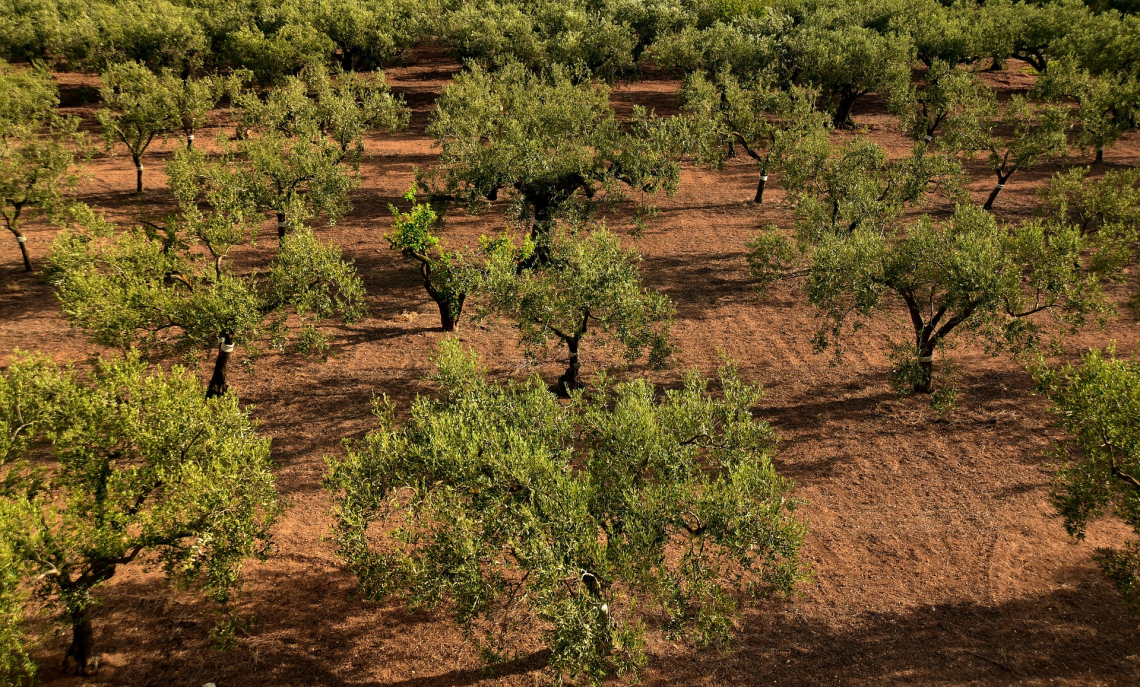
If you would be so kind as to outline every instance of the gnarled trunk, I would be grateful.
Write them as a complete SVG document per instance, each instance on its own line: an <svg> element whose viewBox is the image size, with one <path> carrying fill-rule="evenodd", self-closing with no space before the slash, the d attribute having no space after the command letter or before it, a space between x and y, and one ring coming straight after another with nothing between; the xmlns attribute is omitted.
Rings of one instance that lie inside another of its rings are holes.
<svg viewBox="0 0 1140 687"><path fill-rule="evenodd" d="M66 673L87 676L92 675L98 670L98 659L95 655L93 629L87 609L71 615L73 637L63 660L63 666Z"/></svg>
<svg viewBox="0 0 1140 687"><path fill-rule="evenodd" d="M1097 148L1095 155L1094 164L1099 164L1103 163L1104 149L1102 148Z"/></svg>
<svg viewBox="0 0 1140 687"><path fill-rule="evenodd" d="M228 389L226 372L228 361L234 349L233 338L231 334L224 334L219 344L219 348L210 382L206 394L207 399L224 395Z"/></svg>
<svg viewBox="0 0 1140 687"><path fill-rule="evenodd" d="M446 332L452 332L456 331L460 314L461 314L466 294L460 294L457 298L453 308L451 303L444 298L433 295L432 296L436 303L440 313L441 325L442 330Z"/></svg>

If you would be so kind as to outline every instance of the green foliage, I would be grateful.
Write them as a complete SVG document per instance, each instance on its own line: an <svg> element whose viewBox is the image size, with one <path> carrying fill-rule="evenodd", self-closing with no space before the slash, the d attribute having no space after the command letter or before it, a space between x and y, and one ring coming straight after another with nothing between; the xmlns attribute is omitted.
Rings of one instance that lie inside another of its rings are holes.
<svg viewBox="0 0 1140 687"><path fill-rule="evenodd" d="M770 229L750 243L750 261L755 277L763 283L791 275L804 277L808 300L819 309L825 321L814 340L819 349L842 340L846 323L871 316L889 303L888 296L895 296L907 307L914 338L907 354L924 367L915 391L932 392L932 357L954 335L966 334L993 349L1021 351L1039 346L1048 334L1059 335L1109 313L1097 276L1083 269L1087 241L1076 226L1030 222L1017 225L1000 225L992 215L973 206L959 206L950 222L935 222L926 217L908 226L861 224L850 232L816 231L805 225L792 240ZM1056 326L1041 317L1049 314Z"/></svg>
<svg viewBox="0 0 1140 687"><path fill-rule="evenodd" d="M785 13L771 10L756 15L729 21L717 21L706 27L687 25L677 31L663 35L653 44L652 57L656 63L666 68L688 73L700 70L712 75L729 71L741 78L765 74L777 76L781 82L789 78L792 66L789 62L788 45L793 19Z"/></svg>
<svg viewBox="0 0 1140 687"><path fill-rule="evenodd" d="M572 199L589 200L603 189L611 199L623 186L642 193L674 192L680 176L679 159L687 147L675 122L660 119L636 107L630 122L623 126L608 103L609 89L590 83L575 83L567 72L555 69L548 79L531 73L514 63L493 74L477 67L456 77L440 96L436 116L428 130L441 147L440 166L420 176L420 185L437 196L462 201L474 212L505 189L513 191L513 209L531 231L542 252L554 219Z"/></svg>
<svg viewBox="0 0 1140 687"><path fill-rule="evenodd" d="M173 111L176 116L180 129L186 138L188 147L191 147L196 132L208 124L208 115L226 93L236 89L240 82L240 77L224 78L207 76L200 78L180 78L167 71L160 75L160 86L169 93Z"/></svg>
<svg viewBox="0 0 1140 687"><path fill-rule="evenodd" d="M271 89L263 100L254 92L243 93L236 99L242 111L237 150L245 155L246 186L260 207L276 212L281 235L287 223L299 224L323 213L332 223L351 209L347 194L359 184L355 174L364 149L363 135L373 129L396 130L407 126L409 115L401 100L392 94L381 73L362 75L353 73L341 74L334 82L324 67L312 63L297 77L287 77L279 88Z"/></svg>
<svg viewBox="0 0 1140 687"><path fill-rule="evenodd" d="M966 118L976 122L980 109L988 111L992 106L993 97L990 91L972 71L936 59L924 74L921 88L911 87L896 90L891 94L890 109L899 116L902 129L915 141L932 142L940 127L959 118Z"/></svg>
<svg viewBox="0 0 1140 687"><path fill-rule="evenodd" d="M232 247L247 239L243 218L249 211L230 185L241 177L216 176L198 192L215 205L204 210L193 209L198 196L181 185L179 192L190 208L171 218L166 227L147 226L119 231L88 208L76 208L74 226L60 234L53 247L48 272L70 324L86 329L96 343L127 349L156 347L196 355L220 338L256 356L265 344L283 350L292 338L304 352L327 347L314 326L333 318L350 324L366 314L363 285L351 262L344 260L338 247L321 242L310 229L302 228L288 234L265 271L235 272L224 259ZM181 153L190 158L199 154L192 151Z"/></svg>
<svg viewBox="0 0 1140 687"><path fill-rule="evenodd" d="M956 163L945 155L929 155L925 144L917 143L910 157L891 161L879 145L865 138L853 138L842 144L832 144L824 137L812 137L790 150L783 168L782 182L797 221L798 230L807 236L822 233L848 233L861 226L878 227L889 225L909 208L923 204L931 192L940 191L952 197L960 195Z"/></svg>
<svg viewBox="0 0 1140 687"><path fill-rule="evenodd" d="M584 338L600 338L603 344L614 342L620 344L626 358L632 362L647 352L649 363L655 367L664 365L672 350L667 336L673 320L674 308L667 296L643 287L637 264L641 258L635 251L622 249L616 237L603 227L587 235L577 236L563 231L552 241L550 265L533 269L519 269L519 257L531 249L528 244L519 249L508 239L487 243L488 259L482 289L487 297L490 309L514 320L517 324L522 342L532 352L545 348L552 339L567 345L570 365L557 386L572 389L580 387L579 345Z"/></svg>
<svg viewBox="0 0 1140 687"><path fill-rule="evenodd" d="M96 112L96 117L103 129L107 147L112 150L116 141L121 142L127 147L137 171L137 193L141 194L143 189L143 174L142 157L154 139L176 130L181 126L179 107L172 92L165 85L159 77L142 64L135 62L116 63L102 74L103 86L99 92L106 107Z"/></svg>
<svg viewBox="0 0 1140 687"><path fill-rule="evenodd" d="M55 116L59 100L57 86L49 73L42 66L30 69L14 67L0 60L0 136L5 137L21 129L34 128Z"/></svg>
<svg viewBox="0 0 1140 687"><path fill-rule="evenodd" d="M1083 150L1095 152L1097 162L1102 161L1104 151L1114 145L1125 132L1135 127L1140 113L1140 83L1135 78L1116 74L1109 74L1093 77L1087 71L1076 68L1073 62L1068 60L1055 65L1034 87L1035 94L1042 99L1076 102L1073 117L1077 126L1077 143Z"/></svg>
<svg viewBox="0 0 1140 687"><path fill-rule="evenodd" d="M46 359L17 353L0 380L0 435L17 438L0 456L4 476L0 502L0 541L14 566L4 570L5 581L18 574L21 587L33 587L75 634L67 659L71 669L88 673L97 667L91 643L91 609L98 601L95 591L122 567L142 557L161 567L171 581L200 588L209 598L225 606L238 588L243 560L252 557L264 558L269 542L269 530L280 510L269 455L269 441L257 435L254 425L232 396L204 402L200 385L185 369L150 373L136 357L100 362L89 375L59 368ZM51 462L22 460L28 444L41 441L51 449Z"/></svg>
<svg viewBox="0 0 1140 687"><path fill-rule="evenodd" d="M1062 50L1066 35L1081 28L1090 13L1082 0L1058 0L1053 2L1033 3L1022 0L1015 3L1010 0L989 0L983 5L981 21L992 42L992 56L1000 60L1006 57L1014 57L1026 61L1041 73L1046 73L1051 57L1057 56Z"/></svg>
<svg viewBox="0 0 1140 687"><path fill-rule="evenodd" d="M31 271L32 266L21 224L31 211L54 215L62 206L64 193L74 180L71 171L76 151L83 149L83 137L78 133L79 119L60 117L56 108L58 97L56 86L47 73L41 70L14 70L0 62L0 186L0 213L6 229L14 236L20 249L26 271Z"/></svg>
<svg viewBox="0 0 1140 687"><path fill-rule="evenodd" d="M997 37L986 29L984 5L969 3L944 4L936 0L907 0L895 4L885 3L884 9L894 9L884 23L890 32L908 35L914 45L917 58L931 69L938 61L951 67L967 63L972 63L998 53L991 45Z"/></svg>
<svg viewBox="0 0 1140 687"><path fill-rule="evenodd" d="M1090 267L1104 279L1121 280L1126 278L1125 268L1137 254L1137 244L1140 239L1140 169L1108 170L1100 179L1088 178L1089 168L1075 167L1053 177L1047 186L1039 190L1043 213L1060 221L1072 223L1088 238L1093 251ZM1140 304L1140 288L1134 294L1133 306Z"/></svg>
<svg viewBox="0 0 1140 687"><path fill-rule="evenodd" d="M393 407L379 411L379 427L351 448L345 460L331 460L326 485L333 491L338 549L370 600L393 596L428 609L446 602L468 635L494 656L510 639L510 630L540 621L553 672L598 682L608 673L631 673L644 663L644 618L665 616L669 634L691 636L701 645L727 641L741 588L789 592L806 571L798 556L805 527L795 517L790 482L778 476L770 463L776 439L768 425L751 417L761 391L740 382L731 366L721 370L722 398L709 394L708 383L693 371L681 389L659 392L642 379L615 385L602 378L594 391L574 394L564 406L536 380L502 383L489 381L476 356L449 338L435 359L441 390L440 399L417 398L406 423L398 424Z"/></svg>
<svg viewBox="0 0 1140 687"><path fill-rule="evenodd" d="M586 3L555 1L522 1L477 0L459 3L439 19L440 38L463 59L489 69L495 69L518 62L533 70L546 71L556 66L565 67L582 75L610 80L633 72L638 41L631 26L597 11L590 11Z"/></svg>
<svg viewBox="0 0 1140 687"><path fill-rule="evenodd" d="M1035 105L1021 95L1013 95L1004 106L999 106L992 92L986 92L988 103L980 103L947 120L942 143L947 149L961 151L967 159L973 159L979 150L984 153L987 166L996 174L997 184L985 204L985 209L991 209L994 201L1006 182L1016 171L1029 169L1043 158L1061 156L1067 152L1067 134L1070 124L1067 109L1053 105Z"/></svg>
<svg viewBox="0 0 1140 687"><path fill-rule="evenodd" d="M1051 498L1070 535L1083 540L1090 522L1113 512L1136 533L1140 532L1140 366L1134 361L1116 358L1114 348L1104 352L1094 349L1084 355L1081 365L1067 364L1056 370L1038 363L1033 370L1040 390L1050 397L1059 424L1072 438L1057 445L1054 455L1059 464L1051 488ZM1127 602L1140 608L1140 548L1134 539L1120 548L1098 548L1096 557L1105 573L1115 582Z"/></svg>
<svg viewBox="0 0 1140 687"><path fill-rule="evenodd" d="M833 24L822 17L820 21L807 25L795 34L792 40L792 63L797 66L802 80L832 97L835 126L849 127L854 125L851 115L852 108L857 99L871 92L888 94L905 88L909 85L914 49L906 35L883 35L869 28L838 20Z"/></svg>
<svg viewBox="0 0 1140 687"><path fill-rule="evenodd" d="M27 652L29 641L23 626L26 605L31 595L22 584L32 568L21 558L15 538L0 537L0 682L15 687L35 684L36 665ZM34 513L24 504L14 503L0 496L0 524L0 528L32 526ZM12 426L9 418L6 428Z"/></svg>
<svg viewBox="0 0 1140 687"><path fill-rule="evenodd" d="M400 251L404 257L417 261L426 291L439 308L443 331L455 331L467 294L477 286L478 276L474 267L468 263L465 255L461 252L444 250L438 237L431 230L443 222L429 205L415 203L416 196L414 187L405 194L405 199L413 204L410 212L402 213L393 206L389 206L393 216L393 232L384 235L391 248Z"/></svg>
<svg viewBox="0 0 1140 687"><path fill-rule="evenodd" d="M829 134L829 118L814 108L815 94L797 87L782 90L761 82L747 88L729 72L718 74L715 84L699 72L694 72L686 80L682 93L687 114L699 123L695 157L718 167L723 164L728 152L738 143L756 164L760 176L755 201L761 202L765 183L770 172L780 168L799 148L819 146Z"/></svg>

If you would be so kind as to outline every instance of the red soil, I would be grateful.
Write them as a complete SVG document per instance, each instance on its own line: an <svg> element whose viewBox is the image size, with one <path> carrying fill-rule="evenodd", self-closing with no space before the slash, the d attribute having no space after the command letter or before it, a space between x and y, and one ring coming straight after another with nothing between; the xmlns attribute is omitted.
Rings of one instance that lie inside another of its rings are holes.
<svg viewBox="0 0 1140 687"><path fill-rule="evenodd" d="M1128 610L1089 559L1094 547L1122 541L1127 529L1113 521L1094 527L1086 543L1073 543L1050 512L1043 452L1059 434L1018 363L965 346L954 349L960 410L940 418L919 399L897 400L887 383L883 341L907 337L907 322L881 317L852 337L840 365L810 349L816 318L795 284L783 284L759 302L745 272L744 243L764 223L789 223L777 182L760 208L751 203L756 172L741 160L716 173L687 166L678 195L660 202L661 214L641 238L627 238L643 253L645 278L677 302L676 364L651 378L672 384L691 366L712 374L722 350L737 360L744 377L768 389L759 413L783 438L777 461L781 473L796 480L810 526L804 553L817 573L796 599L762 601L744 612L731 652L704 651L652 637L648 684L1140 684L1139 616ZM441 337L437 312L420 285L414 267L389 250L381 235L390 225L387 208L412 182L414 168L431 166L437 157L424 133L433 99L458 65L424 52L409 66L389 70L389 80L415 110L409 132L371 138L353 213L335 226L319 230L355 260L368 288L372 316L354 326L332 329L335 354L327 363L270 355L249 373L237 367L230 383L273 439L280 488L291 504L276 531L277 551L265 565L249 565L242 611L256 619L228 652L211 649L207 605L165 586L158 573L127 568L102 590L95 627L104 667L95 678L68 678L55 669L68 638L48 633L36 652L44 685L442 685L548 683L534 633L520 643L520 657L490 675L445 613L411 613L397 604L375 606L359 599L327 540L329 498L320 486L324 455L341 453L340 437L360 437L370 428L369 397L383 392L403 407L415 394L430 392L428 355ZM97 349L63 321L50 288L21 272L14 244L0 251L0 351L40 349L60 361L82 359ZM501 377L538 373L551 382L562 370L557 350L534 368L525 361L506 322L477 326L464 321L459 336ZM130 158L100 156L87 166L79 197L125 223L137 212ZM1016 174L994 208L1005 219L1032 215L1036 190L1057 166ZM1068 340L1067 355L1117 340L1122 352L1134 350L1140 329L1124 308L1119 319ZM620 111L639 103L674 112L676 81L648 79L613 91ZM881 104L867 100L855 112L860 127L897 155L907 148ZM159 217L171 206L160 172L177 139L148 153L146 209ZM499 207L484 216L451 215L446 239L461 244L505 226ZM93 127L91 78L62 73L65 105ZM1106 166L1136 164L1140 139L1132 136L1106 154ZM37 222L28 227L33 258L42 261L55 230ZM1006 91L1026 87L1029 76L1015 69L988 77ZM628 235L631 203L608 209L610 228ZM601 350L585 348L585 373L619 363ZM972 195L980 203L994 181L977 167ZM1114 286L1110 294L1123 307L1128 289ZM648 373L636 364L627 373Z"/></svg>

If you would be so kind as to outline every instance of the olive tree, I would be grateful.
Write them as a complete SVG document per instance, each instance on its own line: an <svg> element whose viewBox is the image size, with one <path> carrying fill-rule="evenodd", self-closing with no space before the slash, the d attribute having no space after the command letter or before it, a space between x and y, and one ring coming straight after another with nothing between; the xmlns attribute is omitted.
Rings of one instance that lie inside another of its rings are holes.
<svg viewBox="0 0 1140 687"><path fill-rule="evenodd" d="M912 343L892 347L896 366L891 377L902 392L933 392L933 356L954 337L969 336L995 349L1025 350L1038 345L1047 334L1059 334L1105 315L1109 309L1095 274L1083 269L1087 242L1077 227L1033 221L1015 225L1001 225L990 213L971 205L960 205L950 220L937 222L925 217L913 223L864 223L847 233L802 225L794 238L771 229L758 235L749 246L752 272L763 286L788 276L803 279L808 300L820 310L825 322L814 338L818 350L841 342L849 322L862 320L890 307L894 298L905 307L911 327Z"/></svg>
<svg viewBox="0 0 1140 687"><path fill-rule="evenodd" d="M1068 364L1053 370L1039 363L1034 370L1039 389L1049 397L1059 425L1071 436L1056 445L1053 454L1057 467L1051 490L1051 499L1069 534L1079 540L1085 537L1089 523L1113 513L1135 532L1140 535L1140 365L1136 361L1117 358L1113 348L1106 351L1093 349L1084 354L1080 365ZM1131 606L1140 608L1140 542L1133 538L1121 547L1101 547L1096 550L1095 559Z"/></svg>
<svg viewBox="0 0 1140 687"><path fill-rule="evenodd" d="M811 137L788 151L781 180L799 228L813 234L821 231L848 233L861 226L881 227L889 224L908 210L923 205L930 195L937 192L952 197L961 196L956 161L944 154L929 154L925 143L917 143L908 157L891 160L881 146L862 136L833 144L826 137Z"/></svg>
<svg viewBox="0 0 1140 687"><path fill-rule="evenodd" d="M22 223L32 212L53 213L61 207L64 192L73 180L72 170L75 153L83 148L83 140L78 131L78 119L58 116L58 93L55 83L46 72L40 70L16 72L0 62L0 127L0 212L6 228L14 237L20 250L25 272L33 271Z"/></svg>
<svg viewBox="0 0 1140 687"><path fill-rule="evenodd" d="M339 247L321 242L309 228L299 228L284 238L265 270L235 269L225 258L236 245L251 244L256 236L250 226L252 211L239 187L241 176L222 165L204 163L196 151L183 152L182 166L171 168L172 185L183 207L163 226L145 225L120 231L87 208L78 209L74 225L57 238L50 257L49 275L58 292L68 323L86 330L96 343L127 349L168 349L197 358L216 342L218 349L207 395L222 395L227 387L227 365L237 345L255 359L266 345L282 351L293 341L301 354L324 353L329 345L315 325L332 319L352 324L366 314L363 284L351 262L344 259Z"/></svg>
<svg viewBox="0 0 1140 687"><path fill-rule="evenodd" d="M504 190L511 192L513 210L530 230L539 263L547 259L550 231L559 213L573 201L587 202L603 190L612 196L627 188L643 193L674 192L679 180L679 159L686 149L686 138L675 121L659 119L637 107L627 127L617 119L609 103L609 88L591 83L574 83L567 72L555 69L549 77L537 76L516 63L492 74L477 67L456 77L440 96L436 115L428 130L441 149L440 166L420 175L420 185L435 197L463 201L470 211L477 211Z"/></svg>
<svg viewBox="0 0 1140 687"><path fill-rule="evenodd" d="M830 123L827 116L814 108L815 96L811 92L794 86L786 90L760 82L748 88L729 72L723 72L712 82L699 71L688 76L683 91L686 113L702 122L695 157L719 167L727 155L738 143L757 166L759 175L754 202L761 203L770 172L780 167L796 148L828 136Z"/></svg>
<svg viewBox="0 0 1140 687"><path fill-rule="evenodd" d="M171 91L165 87L160 77L138 62L125 62L110 66L101 76L103 83L100 94L105 107L96 112L96 116L103 129L108 149L117 141L124 144L131 155L137 173L136 193L141 195L143 191L143 156L153 140L178 129L181 125L178 106Z"/></svg>
<svg viewBox="0 0 1140 687"><path fill-rule="evenodd" d="M1088 167L1073 167L1065 172L1056 174L1047 185L1038 191L1042 204L1041 213L1058 221L1074 224L1088 240L1092 248L1090 267L1105 279L1122 280L1127 278L1126 266L1137 256L1137 245L1140 240L1140 169L1109 170L1101 178L1090 178ZM1133 295L1133 308L1140 306L1140 288Z"/></svg>
<svg viewBox="0 0 1140 687"><path fill-rule="evenodd" d="M740 381L731 366L721 370L722 396L714 396L698 372L687 374L683 387L660 392L641 379L615 385L602 379L593 391L576 393L565 406L536 379L506 383L489 380L476 357L448 338L435 358L440 397L416 399L406 422L398 422L395 408L379 406L379 425L340 460L331 460L326 485L333 493L337 547L367 598L378 602L391 596L428 609L445 603L487 659L504 656L515 628L541 628L549 668L559 676L580 676L595 683L612 673L634 673L645 661L646 619L660 618L668 634L693 637L700 646L728 640L741 591L791 591L807 570L798 557L805 528L796 516L791 482L778 476L771 463L776 437L769 426L751 415L761 391Z"/></svg>
<svg viewBox="0 0 1140 687"><path fill-rule="evenodd" d="M1107 74L1095 77L1077 67L1070 61L1064 61L1038 80L1033 93L1041 99L1076 103L1073 118L1077 127L1076 143L1086 152L1091 151L1095 154L1094 163L1102 163L1105 150L1113 145L1128 131L1136 126L1140 115L1140 84L1135 77L1128 77L1116 74Z"/></svg>
<svg viewBox="0 0 1140 687"><path fill-rule="evenodd" d="M673 320L674 308L667 296L643 287L637 264L641 258L635 251L622 249L616 237L602 227L582 236L563 231L553 237L549 265L520 269L519 264L534 247L528 242L519 248L507 237L486 243L488 258L481 287L491 311L504 315L516 322L522 342L532 353L544 348L553 340L567 346L568 368L555 385L560 392L581 387L580 346L585 338L599 338L603 344L612 342L620 345L627 360L635 360L647 352L650 365L662 366L672 351L668 336Z"/></svg>
<svg viewBox="0 0 1140 687"><path fill-rule="evenodd" d="M41 66L30 69L15 67L0 59L0 135L7 135L15 131L37 126L53 118L57 113L56 109L59 103L58 88L48 71Z"/></svg>
<svg viewBox="0 0 1140 687"><path fill-rule="evenodd" d="M196 133L208 123L209 114L227 92L234 90L245 75L236 75L230 78L207 76L199 78L180 78L169 72L164 72L160 77L160 84L169 94L179 129L185 137L187 148L192 148Z"/></svg>
<svg viewBox="0 0 1140 687"><path fill-rule="evenodd" d="M947 121L942 142L947 148L961 151L968 160L974 158L979 151L984 155L986 164L996 176L996 184L982 207L989 211L1002 189L1015 172L1028 169L1044 158L1064 155L1067 151L1070 122L1066 109L1053 105L1037 105L1020 95L1014 95L1003 105L999 105L991 91L986 100Z"/></svg>
<svg viewBox="0 0 1140 687"><path fill-rule="evenodd" d="M517 62L534 71L544 71L556 66L568 67L579 74L610 80L632 73L636 69L635 52L638 45L637 36L629 24L615 19L595 4L594 8L587 7L585 3L563 2L481 0L457 2L455 8L444 11L438 21L440 40L465 61L478 64L487 69L495 69Z"/></svg>
<svg viewBox="0 0 1140 687"><path fill-rule="evenodd" d="M975 121L980 114L977 110L991 107L993 93L984 85L973 71L936 59L925 72L919 86L911 85L892 92L889 104L891 111L899 117L901 128L910 138L927 146L931 145L936 135L952 120L965 117Z"/></svg>
<svg viewBox="0 0 1140 687"><path fill-rule="evenodd" d="M405 200L414 203L409 212L401 213L396 207L390 206L393 217L393 232L384 235L392 250L400 251L403 256L417 262L425 290L439 308L442 330L455 331L468 293L477 287L478 277L475 267L467 262L466 256L462 252L445 250L439 238L432 233L434 228L442 224L442 220L429 204L415 203L416 196L414 187L405 194Z"/></svg>
<svg viewBox="0 0 1140 687"><path fill-rule="evenodd" d="M409 112L400 99L392 94L380 72L370 75L342 74L334 82L323 67L314 64L306 67L299 77L288 77L280 86L269 91L264 98L249 90L236 98L241 113L236 150L244 155L246 186L260 207L276 213L279 235L284 237L289 223L299 224L323 212L331 223L351 209L347 194L360 183L355 175L364 150L363 137L369 130L380 129L392 131L407 127Z"/></svg>
<svg viewBox="0 0 1140 687"><path fill-rule="evenodd" d="M162 568L169 580L200 588L208 598L225 606L239 588L242 564L248 557L264 558L270 542L270 530L280 509L271 468L269 440L259 436L252 421L233 395L204 400L200 383L184 369L150 371L136 356L99 362L89 374L58 367L44 357L17 353L0 378L0 433L6 440L0 452L0 536L24 587L32 587L73 634L64 665L69 672L92 674L98 667L93 620L98 588L115 576L122 566L145 561ZM50 462L27 460L33 444L50 448Z"/></svg>
<svg viewBox="0 0 1140 687"><path fill-rule="evenodd" d="M799 79L823 92L831 101L835 126L850 127L855 125L851 115L853 106L859 98L873 92L889 96L891 92L906 87L910 80L914 49L908 37L904 35L884 35L870 28L842 21L833 26L822 22L805 25L792 38L792 62L798 67Z"/></svg>

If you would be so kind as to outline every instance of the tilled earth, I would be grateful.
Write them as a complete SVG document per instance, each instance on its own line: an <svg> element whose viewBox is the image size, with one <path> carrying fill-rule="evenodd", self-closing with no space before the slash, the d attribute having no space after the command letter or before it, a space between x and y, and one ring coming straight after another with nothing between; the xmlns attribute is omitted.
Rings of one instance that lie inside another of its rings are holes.
<svg viewBox="0 0 1140 687"><path fill-rule="evenodd" d="M876 319L850 338L842 359L813 352L810 339L819 321L795 283L782 283L761 301L747 276L744 244L761 225L790 223L777 182L760 207L752 203L756 170L741 159L716 172L687 165L678 195L658 201L661 214L639 238L631 233L632 200L602 210L609 227L642 252L645 279L677 302L676 356L669 370L652 372L586 345L586 374L605 366L675 385L687 368L713 374L724 351L738 362L743 376L768 390L758 413L783 437L776 464L795 482L810 526L804 553L816 573L795 598L756 602L740 618L735 644L727 651L704 650L651 635L647 684L879 685L884 684L1140 684L1140 616L1128 610L1089 558L1093 548L1118 542L1129 533L1119 522L1097 524L1083 543L1072 542L1050 512L1045 451L1058 436L1044 402L1017 361L961 345L948 355L958 368L959 410L940 417L920 399L899 400L886 382L885 341L905 339L909 325L897 313ZM103 591L95 626L104 667L95 678L68 678L55 668L68 640L41 619L32 624L44 637L36 653L45 685L392 685L547 684L537 627L521 634L516 659L489 672L445 612L410 612L397 604L373 605L358 598L329 541L329 499L321 487L325 456L341 453L341 437L360 438L370 428L369 399L381 392L403 407L418 393L431 393L429 356L441 337L436 308L423 291L415 268L387 248L388 207L438 155L424 132L436 96L459 66L435 51L423 50L387 75L415 112L408 132L370 138L352 214L320 232L354 259L368 290L372 316L351 327L332 328L334 355L326 362L269 355L248 372L237 366L231 384L273 440L280 489L291 505L276 530L277 550L266 564L249 566L242 611L253 620L228 652L211 648L209 606L166 585L157 572L126 568ZM14 244L4 238L0 261L0 351L41 350L59 361L82 361L98 350L60 317L55 296L39 278L22 273ZM99 155L85 168L79 196L124 224L141 214L159 218L172 207L160 170L178 141L173 139L146 156L148 190L141 205L134 197L130 158ZM557 349L536 365L524 359L508 322L464 323L459 334L500 377L540 374L550 382L562 371ZM1065 356L1115 341L1123 354L1136 350L1140 329L1125 307L1127 286L1109 287L1122 313L1104 329L1091 328L1068 340ZM677 111L677 81L649 74L641 81L615 88L612 101L621 113L640 103L667 114ZM1016 174L994 208L1002 218L1013 222L1033 215L1038 190L1057 165ZM899 156L908 146L882 105L868 98L855 113L859 128ZM464 245L506 226L502 206L475 218L457 210L449 218L445 240ZM97 99L91 77L60 73L64 105L92 128ZM1106 154L1104 169L1137 163L1140 141L1133 135ZM1013 62L1009 71L986 76L1005 93L1026 87L1030 77ZM33 258L42 262L55 230L38 221L28 227ZM981 202L994 181L975 165L973 197ZM251 251L235 258L253 264L265 257ZM948 205L933 201L924 211L946 214Z"/></svg>

